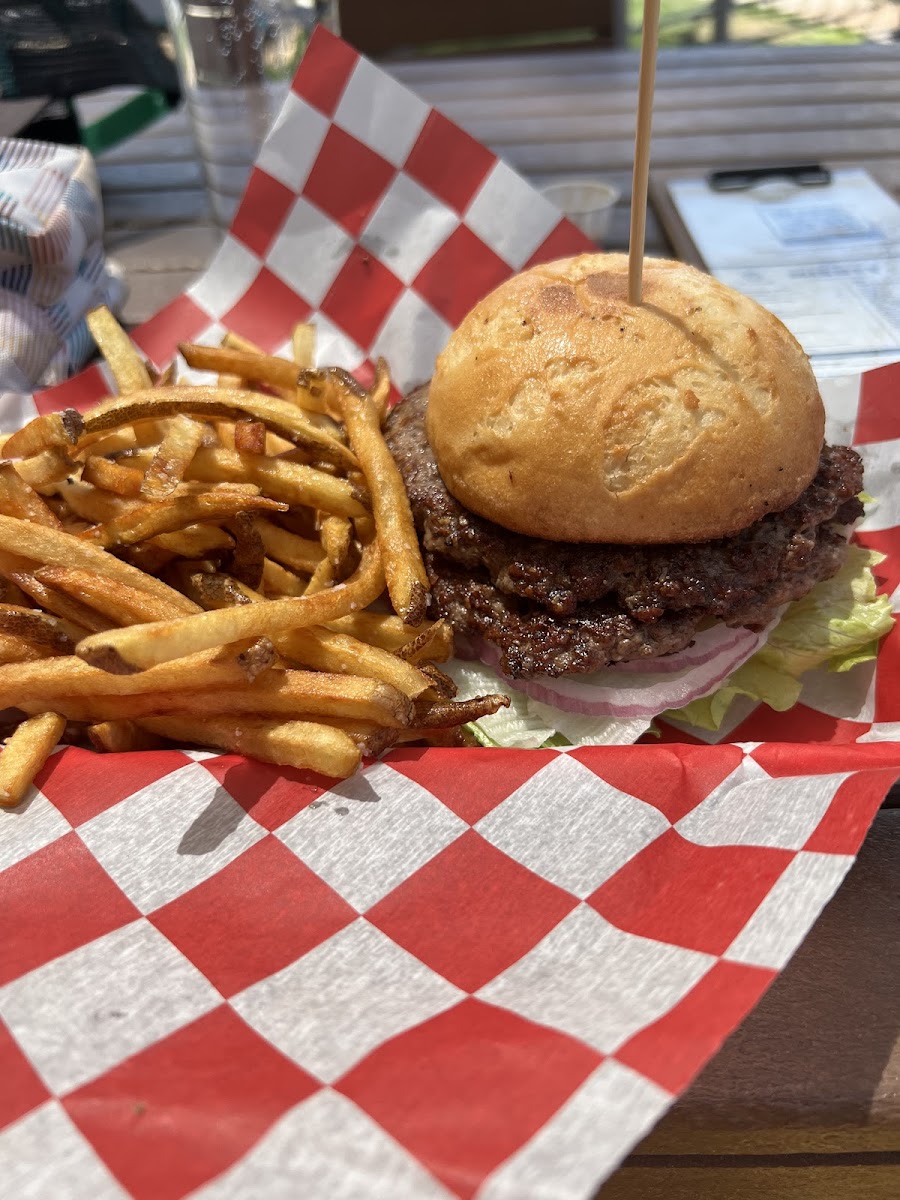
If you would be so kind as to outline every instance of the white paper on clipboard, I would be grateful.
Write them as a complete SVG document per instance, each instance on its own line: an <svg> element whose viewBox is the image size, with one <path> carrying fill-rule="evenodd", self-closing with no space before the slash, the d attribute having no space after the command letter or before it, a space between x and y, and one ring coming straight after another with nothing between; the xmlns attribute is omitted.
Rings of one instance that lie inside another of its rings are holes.
<svg viewBox="0 0 900 1200"><path fill-rule="evenodd" d="M775 177L743 192L718 193L698 178L669 183L670 196L708 269L723 281L755 298L785 321L810 356L819 375L869 367L900 358L900 206L861 169L835 170L830 186L800 187Z"/></svg>

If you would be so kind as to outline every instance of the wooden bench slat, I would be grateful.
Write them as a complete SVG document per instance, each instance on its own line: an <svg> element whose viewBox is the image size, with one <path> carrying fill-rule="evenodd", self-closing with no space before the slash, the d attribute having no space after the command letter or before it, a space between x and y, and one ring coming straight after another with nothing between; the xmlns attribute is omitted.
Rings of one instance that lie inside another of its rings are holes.
<svg viewBox="0 0 900 1200"><path fill-rule="evenodd" d="M655 114L653 125L654 145L663 138L722 133L730 137L749 133L794 134L808 130L838 138L851 129L883 130L893 136L892 149L897 149L897 131L900 126L900 101L860 103L850 108L841 102L788 106L763 105L683 111L662 110ZM496 144L537 142L570 143L576 141L604 142L611 139L634 136L634 113L524 115L517 112L481 116L467 115L459 122L481 140Z"/></svg>
<svg viewBox="0 0 900 1200"><path fill-rule="evenodd" d="M399 78L424 80L446 78L467 80L521 74L524 68L530 74L550 73L568 74L591 69L599 60L613 69L637 72L639 52L630 50L589 49L522 54L478 55L441 59L385 61L384 67ZM694 47L662 48L658 54L657 75L661 79L668 71L715 66L726 68L735 65L765 66L770 64L813 65L831 61L843 64L861 63L868 65L896 62L897 48L890 45L864 44L841 46L790 46L745 44L717 45L712 44Z"/></svg>
<svg viewBox="0 0 900 1200"><path fill-rule="evenodd" d="M884 103L900 99L900 64L891 78L880 79L874 87L872 79L836 79L815 86L795 80L772 82L762 89L756 84L738 84L728 81L714 85L703 82L690 89L663 88L658 92L654 108L654 121L663 113L724 108L735 112L761 105L766 107L822 104L847 106L872 102ZM556 88L519 95L510 114L523 119L540 119L556 116L595 116L602 121L611 113L628 113L634 121L635 90L620 86L606 86L600 85L569 92ZM480 95L459 95L448 90L448 95L436 98L445 114L457 121L485 118L486 99Z"/></svg>
<svg viewBox="0 0 900 1200"><path fill-rule="evenodd" d="M713 1161L688 1167L626 1166L613 1175L603 1188L597 1200L752 1200L895 1200L900 1193L900 1165L868 1164L850 1158L848 1162L814 1166L795 1164L781 1164L721 1167Z"/></svg>
<svg viewBox="0 0 900 1200"><path fill-rule="evenodd" d="M776 161L857 161L861 158L898 160L898 133L896 128L800 131L786 130L775 133L737 131L732 135L710 136L687 134L679 137L668 135L652 138L651 163L655 169L682 168L688 175L705 166L766 164ZM604 140L597 138L584 141L489 143L492 150L523 172L605 171L630 166L633 150L633 137Z"/></svg>

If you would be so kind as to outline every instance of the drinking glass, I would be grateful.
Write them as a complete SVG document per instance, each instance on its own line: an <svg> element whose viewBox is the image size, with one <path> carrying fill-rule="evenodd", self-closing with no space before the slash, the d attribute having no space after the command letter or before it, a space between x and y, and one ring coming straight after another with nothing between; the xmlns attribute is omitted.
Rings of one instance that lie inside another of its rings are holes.
<svg viewBox="0 0 900 1200"><path fill-rule="evenodd" d="M189 110L214 217L222 226L230 223L260 147L281 106L315 25L320 22L339 33L338 0L164 0L167 23L173 40L183 93Z"/></svg>

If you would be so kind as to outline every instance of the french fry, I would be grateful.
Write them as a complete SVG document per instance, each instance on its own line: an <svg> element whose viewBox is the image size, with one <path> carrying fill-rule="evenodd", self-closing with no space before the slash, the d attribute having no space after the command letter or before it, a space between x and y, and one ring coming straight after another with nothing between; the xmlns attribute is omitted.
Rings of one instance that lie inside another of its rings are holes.
<svg viewBox="0 0 900 1200"><path fill-rule="evenodd" d="M89 726L87 730L88 739L97 751L113 753L131 753L140 751L161 749L165 744L165 739L138 726L132 721L114 719Z"/></svg>
<svg viewBox="0 0 900 1200"><path fill-rule="evenodd" d="M425 628L416 637L402 645L396 651L398 656L410 662L420 662L426 660L434 662L444 662L451 657L453 650L453 630L446 621L439 620Z"/></svg>
<svg viewBox="0 0 900 1200"><path fill-rule="evenodd" d="M370 491L375 522L383 557L388 590L394 610L408 623L415 625L424 621L429 595L429 583L416 534L409 502L400 472L381 434L379 414L368 397L362 397L347 388L342 392L339 400L350 440Z"/></svg>
<svg viewBox="0 0 900 1200"><path fill-rule="evenodd" d="M179 349L187 364L194 369L234 375L249 382L293 390L296 385L298 370L297 366L287 360L267 355L255 347L232 334L228 334L219 348L188 343L180 344Z"/></svg>
<svg viewBox="0 0 900 1200"><path fill-rule="evenodd" d="M254 525L261 536L266 555L284 565L304 573L311 574L325 557L325 552L322 546L316 542L291 533L261 516L256 516Z"/></svg>
<svg viewBox="0 0 900 1200"><path fill-rule="evenodd" d="M209 610L230 607L235 605L251 603L257 599L257 594L230 576L217 572L207 572L183 570L178 573L181 590L203 609Z"/></svg>
<svg viewBox="0 0 900 1200"><path fill-rule="evenodd" d="M187 468L203 440L204 428L202 424L180 413L171 420L162 441L145 473L140 490L146 500L161 501L170 495L183 480Z"/></svg>
<svg viewBox="0 0 900 1200"><path fill-rule="evenodd" d="M144 422L139 428L141 439L139 440L137 431L131 426L124 426L96 439L77 449L74 457L86 460L94 456L105 457L127 453L158 442L161 436L155 436L158 431L150 422Z"/></svg>
<svg viewBox="0 0 900 1200"><path fill-rule="evenodd" d="M353 530L352 525L348 518L332 515L324 515L321 519L320 530L321 543L332 569L333 578L341 578L346 567L352 541Z"/></svg>
<svg viewBox="0 0 900 1200"><path fill-rule="evenodd" d="M243 359L235 365L249 371L242 383L261 383L309 411L322 415L326 412L325 407L305 390L296 388L296 378L298 369L311 367L314 363L315 345L315 327L311 325L297 325L292 336L292 347L296 364L291 384L285 382L288 376L283 366L284 360L277 357L267 356L262 349L247 339L230 331L225 334L221 343L221 347L250 356L250 361ZM303 356L304 362L296 357L299 352Z"/></svg>
<svg viewBox="0 0 900 1200"><path fill-rule="evenodd" d="M1 462L0 467L0 509L9 515L53 528L61 528L61 522L42 497L23 479L11 462Z"/></svg>
<svg viewBox="0 0 900 1200"><path fill-rule="evenodd" d="M267 557L263 565L262 589L266 597L293 596L301 596L306 592L307 579L289 570Z"/></svg>
<svg viewBox="0 0 900 1200"><path fill-rule="evenodd" d="M463 701L442 700L433 702L418 700L413 724L423 728L449 727L465 724L495 713L502 707L508 707L510 702L506 695L490 694Z"/></svg>
<svg viewBox="0 0 900 1200"><path fill-rule="evenodd" d="M83 428L83 420L80 413L73 409L68 409L63 411L39 416L35 418L9 437L4 447L4 457L8 459L31 458L47 450L58 448L66 450L77 442Z"/></svg>
<svg viewBox="0 0 900 1200"><path fill-rule="evenodd" d="M347 718L395 727L407 726L412 716L412 704L408 697L383 682L360 676L338 676L317 672L272 669L251 683L239 687L138 693L130 696L101 694L77 697L54 697L53 705L70 720L92 721L121 718L135 720L150 716L184 712L198 717L232 715L271 716L282 715Z"/></svg>
<svg viewBox="0 0 900 1200"><path fill-rule="evenodd" d="M457 703L454 682L436 666L453 652L449 625L424 622L428 584L400 477L380 432L392 389L387 367L380 359L369 391L341 368L314 369L315 329L299 324L292 337L293 362L270 355L238 335L225 335L221 347L182 345L185 362L218 376L218 386L177 385L173 362L163 373L146 364L108 310L90 318L121 392L86 412L44 415L0 443L12 462L0 463L0 707L12 715L0 735L26 717L18 732L45 728L46 739L79 738L106 752L135 752L171 741L219 748L339 777L355 771L362 754L376 755L396 744L460 745L467 738L459 725L497 709L506 699L492 695ZM368 611L386 585L397 615ZM0 775L17 755L0 754Z"/></svg>
<svg viewBox="0 0 900 1200"><path fill-rule="evenodd" d="M377 757L396 744L404 732L402 728L377 725L373 722L345 719L327 718L328 725L343 732L353 740L362 755L368 757Z"/></svg>
<svg viewBox="0 0 900 1200"><path fill-rule="evenodd" d="M127 394L151 387L149 372L130 339L108 308L103 306L88 312L86 322L98 349L108 364L121 394Z"/></svg>
<svg viewBox="0 0 900 1200"><path fill-rule="evenodd" d="M324 623L337 632L344 633L381 648L396 652L420 635L425 627L415 627L407 625L402 619L392 614L374 612L354 611L344 616Z"/></svg>
<svg viewBox="0 0 900 1200"><path fill-rule="evenodd" d="M163 504L147 504L106 522L89 528L77 536L106 548L129 545L163 534L180 530L197 522L227 520L234 518L240 512L263 511L271 512L284 511L285 504L260 496L248 496L245 492L210 490L205 493L173 497Z"/></svg>
<svg viewBox="0 0 900 1200"><path fill-rule="evenodd" d="M72 479L67 479L58 483L55 490L58 496L62 498L71 512L84 521L94 523L114 520L124 513L136 511L142 503L139 498L125 497L93 487L88 482Z"/></svg>
<svg viewBox="0 0 900 1200"><path fill-rule="evenodd" d="M283 657L318 670L339 674L352 673L378 679L390 685L412 699L416 699L427 690L431 682L419 669L403 661L393 654L349 636L318 627L294 630L276 637L276 647Z"/></svg>
<svg viewBox="0 0 900 1200"><path fill-rule="evenodd" d="M457 695L458 689L453 680L432 663L428 662L421 662L418 667L422 674L430 681L432 693L440 699L452 699Z"/></svg>
<svg viewBox="0 0 900 1200"><path fill-rule="evenodd" d="M231 331L227 331L221 340L220 347L225 350L238 352L242 355L251 356L258 369L262 369L263 373L271 376L273 371L277 374L282 368L275 367L270 363L260 365L260 359L271 360L278 362L286 361L274 356L268 356L263 349L248 339ZM246 388L254 384L261 384L290 401L294 400L296 389L291 385L278 383L271 380L242 377L239 373L231 376L239 381L238 386Z"/></svg>
<svg viewBox="0 0 900 1200"><path fill-rule="evenodd" d="M0 631L7 636L15 637L32 645L45 656L71 654L75 645L84 635L84 630L59 617L33 609L3 603L0 607Z"/></svg>
<svg viewBox="0 0 900 1200"><path fill-rule="evenodd" d="M386 362L382 357L377 358L375 378L370 393L371 402L379 420L379 424L383 425L389 409L389 404L391 381Z"/></svg>
<svg viewBox="0 0 900 1200"><path fill-rule="evenodd" d="M266 454L266 426L260 421L247 418L242 418L235 422L234 429L234 447L240 453L260 455Z"/></svg>
<svg viewBox="0 0 900 1200"><path fill-rule="evenodd" d="M47 658L45 651L30 642L11 634L0 633L0 664L24 663Z"/></svg>
<svg viewBox="0 0 900 1200"><path fill-rule="evenodd" d="M384 586L384 575L379 547L374 542L365 546L358 571L346 582L318 594L299 598L268 600L262 603L198 613L192 617L133 626L90 636L80 643L76 652L87 662L108 671L120 673L143 669L202 650L250 637L273 636L290 629L324 623L355 609L365 608L379 596Z"/></svg>
<svg viewBox="0 0 900 1200"><path fill-rule="evenodd" d="M106 458L95 455L87 459L82 471L82 481L120 496L135 497L140 494L144 480L144 474L136 468L114 462Z"/></svg>
<svg viewBox="0 0 900 1200"><path fill-rule="evenodd" d="M63 592L100 613L115 625L127 625L139 622L162 620L180 616L182 610L171 602L116 580L104 579L92 571L81 568L56 566L36 569L34 576L39 582Z"/></svg>
<svg viewBox="0 0 900 1200"><path fill-rule="evenodd" d="M160 372L155 384L156 386L163 387L168 387L176 385L177 381L177 367L176 360L174 359Z"/></svg>
<svg viewBox="0 0 900 1200"><path fill-rule="evenodd" d="M269 496L292 506L307 506L350 517L363 516L366 512L363 494L349 482L307 465L276 458L249 456L242 458L237 452L220 449L201 449L195 456L188 470L188 479L210 482L253 482Z"/></svg>
<svg viewBox="0 0 900 1200"><path fill-rule="evenodd" d="M224 347L243 352L257 356L265 356L265 351L258 345L251 340L232 330L228 330L223 336L220 345Z"/></svg>
<svg viewBox="0 0 900 1200"><path fill-rule="evenodd" d="M347 733L326 724L300 721L278 722L244 719L239 722L227 717L193 719L181 716L145 718L140 723L143 728L180 742L185 741L203 745L210 745L279 765L312 770L331 777L344 778L354 773L360 762L360 750Z"/></svg>
<svg viewBox="0 0 900 1200"><path fill-rule="evenodd" d="M54 485L63 480L73 471L75 465L64 447L56 446L35 455L18 460L15 465L17 472L30 487L39 492L53 489Z"/></svg>
<svg viewBox="0 0 900 1200"><path fill-rule="evenodd" d="M337 420L342 417L341 402L344 393L354 394L363 399L367 394L365 388L344 368L330 367L328 368L307 368L300 371L297 378L298 396L303 398L299 402L320 405L322 410Z"/></svg>
<svg viewBox="0 0 900 1200"><path fill-rule="evenodd" d="M157 535L145 544L159 548L188 559L197 559L232 550L235 540L224 530L214 525L189 525L179 531Z"/></svg>
<svg viewBox="0 0 900 1200"><path fill-rule="evenodd" d="M316 342L316 327L310 323L302 323L295 326L292 333L291 343L294 362L298 368L309 368L315 366Z"/></svg>
<svg viewBox="0 0 900 1200"><path fill-rule="evenodd" d="M106 578L113 579L179 605L186 614L195 611L195 606L177 592L154 578L119 560L93 544L72 535L0 515L0 550L43 564L58 566L77 566L96 571Z"/></svg>
<svg viewBox="0 0 900 1200"><path fill-rule="evenodd" d="M54 713L44 713L24 721L8 739L0 756L0 806L12 807L21 802L39 771L57 744L67 723L64 718Z"/></svg>
<svg viewBox="0 0 900 1200"><path fill-rule="evenodd" d="M40 581L28 571L13 571L13 578L21 590L45 610L64 619L90 633L102 632L110 628L113 622L80 601Z"/></svg>
<svg viewBox="0 0 900 1200"><path fill-rule="evenodd" d="M225 658L218 650L209 650L138 673L129 675L113 675L90 666L77 657L52 658L19 666L0 666L0 709L18 706L24 701L41 701L49 707L67 697L88 697L99 694L127 696L150 692L182 692L188 694L195 690L224 688L244 685L247 681L246 672L231 654Z"/></svg>
<svg viewBox="0 0 900 1200"><path fill-rule="evenodd" d="M79 442L83 447L106 432L123 424L135 425L165 417L184 415L205 418L220 417L235 421L245 418L261 421L270 431L285 439L289 443L337 465L356 466L354 453L328 432L316 425L294 405L276 397L241 390L229 391L203 386L177 386L169 388L157 388L131 394L126 400L108 408L87 413Z"/></svg>
<svg viewBox="0 0 900 1200"><path fill-rule="evenodd" d="M311 596L330 588L334 582L333 567L326 557L317 566L310 578L303 592L304 596Z"/></svg>

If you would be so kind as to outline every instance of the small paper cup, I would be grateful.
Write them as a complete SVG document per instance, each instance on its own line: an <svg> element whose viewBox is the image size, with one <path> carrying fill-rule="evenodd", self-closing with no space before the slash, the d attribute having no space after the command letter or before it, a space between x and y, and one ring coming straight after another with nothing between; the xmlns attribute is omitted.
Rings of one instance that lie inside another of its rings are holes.
<svg viewBox="0 0 900 1200"><path fill-rule="evenodd" d="M606 183L591 179L569 179L545 186L541 193L562 211L580 229L595 242L602 242L607 238L613 210L621 196L619 190Z"/></svg>

